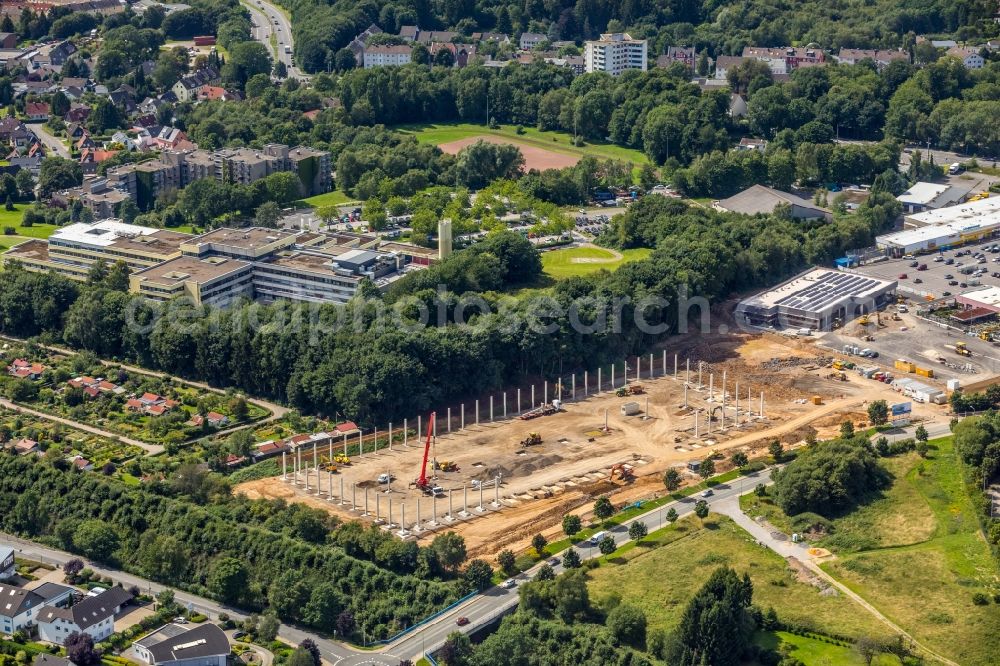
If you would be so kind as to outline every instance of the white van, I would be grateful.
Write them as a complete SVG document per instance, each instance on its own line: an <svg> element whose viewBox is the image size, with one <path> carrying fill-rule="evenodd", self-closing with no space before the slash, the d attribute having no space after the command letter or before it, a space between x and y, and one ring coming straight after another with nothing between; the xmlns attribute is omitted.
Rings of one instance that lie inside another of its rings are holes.
<svg viewBox="0 0 1000 666"><path fill-rule="evenodd" d="M950 165L948 170L949 174L954 175L961 173L962 169L962 165L956 162Z"/></svg>
<svg viewBox="0 0 1000 666"><path fill-rule="evenodd" d="M607 535L606 532L602 531L597 533L590 537L589 541L591 545L595 546L599 544L602 539Z"/></svg>

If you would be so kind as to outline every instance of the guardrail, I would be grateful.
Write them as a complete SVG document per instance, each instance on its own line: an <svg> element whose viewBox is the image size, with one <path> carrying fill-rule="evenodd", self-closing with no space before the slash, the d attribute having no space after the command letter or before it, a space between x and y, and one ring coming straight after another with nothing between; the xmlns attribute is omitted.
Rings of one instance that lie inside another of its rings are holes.
<svg viewBox="0 0 1000 666"><path fill-rule="evenodd" d="M473 592L439 611L425 618L419 622L403 630L390 638L363 644L366 646L385 645L393 643L419 627L429 623L479 594L479 592Z"/></svg>

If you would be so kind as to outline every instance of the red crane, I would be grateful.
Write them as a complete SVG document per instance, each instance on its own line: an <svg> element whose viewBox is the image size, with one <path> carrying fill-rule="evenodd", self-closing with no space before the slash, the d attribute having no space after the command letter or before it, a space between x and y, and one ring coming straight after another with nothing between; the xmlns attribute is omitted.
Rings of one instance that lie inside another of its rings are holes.
<svg viewBox="0 0 1000 666"><path fill-rule="evenodd" d="M426 472L434 425L434 421L436 416L436 412L432 412L428 421L427 432L420 475L414 484L421 489L426 489L429 484Z"/></svg>

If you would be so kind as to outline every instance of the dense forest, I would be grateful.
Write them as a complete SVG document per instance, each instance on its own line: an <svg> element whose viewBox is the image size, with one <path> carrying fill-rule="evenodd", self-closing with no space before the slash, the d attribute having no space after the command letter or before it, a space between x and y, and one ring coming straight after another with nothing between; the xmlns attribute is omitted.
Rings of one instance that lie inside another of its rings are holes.
<svg viewBox="0 0 1000 666"><path fill-rule="evenodd" d="M68 470L65 461L40 462L5 454L0 455L0 523L1 529L124 568L128 571L253 610L269 610L287 622L298 622L330 633L337 625L337 618L346 611L355 618L359 639L363 627L368 637L386 638L463 595L463 583L452 580L456 553L464 560L464 548L418 547L415 543L401 541L376 527L368 529L355 522L339 527L329 513L294 503L251 501L241 496L230 497L226 482L194 465L183 466L170 482L155 481L137 488L97 475Z"/></svg>
<svg viewBox="0 0 1000 666"><path fill-rule="evenodd" d="M676 302L682 287L715 303L735 291L771 284L810 263L830 261L848 249L864 247L898 215L898 202L878 188L856 214L830 224L808 225L777 215L749 217L693 207L657 195L644 198L614 221L608 240L619 247L655 247L649 259L626 264L614 273L603 272L558 283L543 303L533 298L510 298L502 290L534 281L541 269L536 250L521 235L497 230L472 249L457 252L432 270L415 273L399 281L385 298L371 288L347 306L245 303L223 311L194 306L183 299L159 305L110 288L103 282L81 286L57 275L29 273L10 264L0 275L0 332L25 337L40 335L111 358L127 360L183 377L195 378L288 402L306 412L349 417L369 426L400 419L533 377L551 378L560 370L591 368L647 349L657 335L636 324L636 306L646 295L665 299L640 313L650 327L662 326L661 334L677 329ZM455 309L462 295L478 296L491 312L467 307L475 326L454 326ZM600 324L613 297L632 299L623 309L621 329ZM565 314L588 298L595 304L579 308L581 322L596 325L592 334L580 335ZM413 325L421 306L434 315L425 327ZM539 326L539 317L555 308L552 325Z"/></svg>

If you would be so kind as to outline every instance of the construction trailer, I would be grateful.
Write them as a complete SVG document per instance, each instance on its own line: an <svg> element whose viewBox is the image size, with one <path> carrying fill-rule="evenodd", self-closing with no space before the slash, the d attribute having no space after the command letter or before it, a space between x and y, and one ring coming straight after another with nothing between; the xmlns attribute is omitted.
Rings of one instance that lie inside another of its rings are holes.
<svg viewBox="0 0 1000 666"><path fill-rule="evenodd" d="M621 415L626 416L633 416L641 413L642 411L640 404L637 402L631 401L625 403L621 405Z"/></svg>

